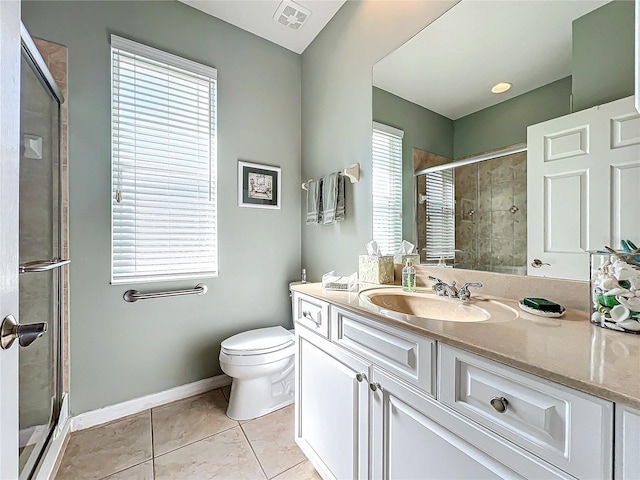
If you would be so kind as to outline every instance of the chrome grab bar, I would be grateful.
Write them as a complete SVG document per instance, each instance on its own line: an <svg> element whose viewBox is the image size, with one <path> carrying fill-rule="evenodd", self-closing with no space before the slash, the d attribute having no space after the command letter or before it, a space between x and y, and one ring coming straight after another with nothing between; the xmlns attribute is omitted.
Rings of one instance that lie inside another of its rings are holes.
<svg viewBox="0 0 640 480"><path fill-rule="evenodd" d="M49 260L38 260L29 262L19 265L19 274L27 273L31 273L42 272L52 270L61 267L70 263L70 259L62 259L57 258Z"/></svg>
<svg viewBox="0 0 640 480"><path fill-rule="evenodd" d="M135 302L139 300L158 298L177 296L190 295L196 294L197 295L204 295L208 289L205 284L198 284L192 289L177 290L171 291L148 293L141 293L137 290L130 289L124 293L123 297L126 302Z"/></svg>

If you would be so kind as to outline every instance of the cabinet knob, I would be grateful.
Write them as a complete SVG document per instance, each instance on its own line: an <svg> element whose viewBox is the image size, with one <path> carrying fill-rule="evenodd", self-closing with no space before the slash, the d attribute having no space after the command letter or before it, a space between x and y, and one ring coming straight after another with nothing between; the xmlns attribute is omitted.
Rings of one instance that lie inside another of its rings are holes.
<svg viewBox="0 0 640 480"><path fill-rule="evenodd" d="M367 379L367 377L365 373L357 373L355 378L358 382L362 382L362 381Z"/></svg>
<svg viewBox="0 0 640 480"><path fill-rule="evenodd" d="M374 383L370 383L369 385L371 390L375 392L376 391L379 389L380 390L382 390L380 383L376 382Z"/></svg>
<svg viewBox="0 0 640 480"><path fill-rule="evenodd" d="M490 401L491 406L498 412L501 413L505 413L508 407L509 402L508 402L506 398L502 397L493 397Z"/></svg>

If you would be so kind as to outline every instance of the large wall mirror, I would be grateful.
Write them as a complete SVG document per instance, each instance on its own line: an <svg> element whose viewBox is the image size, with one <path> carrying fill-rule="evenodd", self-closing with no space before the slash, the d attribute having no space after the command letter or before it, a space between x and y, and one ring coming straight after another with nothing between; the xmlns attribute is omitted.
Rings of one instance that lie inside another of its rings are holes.
<svg viewBox="0 0 640 480"><path fill-rule="evenodd" d="M586 265L571 274L551 254L548 258L531 252L531 225L538 229L537 211L548 210L552 200L564 216L554 224L587 225L590 221L581 205L594 200L584 198L584 191L595 188L584 179L559 181L552 184L532 180L527 135L528 127L626 98L634 110L636 21L634 2L626 0L520 1L462 1L395 51L377 63L373 70L373 121L402 131L402 237L418 244L422 263L439 263L457 267L507 273L586 279L589 255L582 252L604 240L577 235L576 243L554 240L553 235L559 236L560 228L543 234L555 242L548 250L579 251ZM623 135L640 138L640 119L628 117ZM640 192L640 166L627 169L626 185L635 185ZM557 141L555 148L580 149L580 138L575 136ZM562 201L561 190L581 195L581 199ZM640 237L640 224L628 230ZM537 266L532 255L543 257Z"/></svg>

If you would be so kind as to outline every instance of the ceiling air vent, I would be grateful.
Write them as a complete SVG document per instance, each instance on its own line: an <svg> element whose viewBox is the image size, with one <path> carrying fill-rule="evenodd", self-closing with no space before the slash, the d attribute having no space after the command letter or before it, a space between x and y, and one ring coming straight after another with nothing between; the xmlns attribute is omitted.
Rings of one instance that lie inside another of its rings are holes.
<svg viewBox="0 0 640 480"><path fill-rule="evenodd" d="M302 25L307 21L311 14L310 10L290 0L283 0L280 4L273 17L275 21L294 30L299 30Z"/></svg>

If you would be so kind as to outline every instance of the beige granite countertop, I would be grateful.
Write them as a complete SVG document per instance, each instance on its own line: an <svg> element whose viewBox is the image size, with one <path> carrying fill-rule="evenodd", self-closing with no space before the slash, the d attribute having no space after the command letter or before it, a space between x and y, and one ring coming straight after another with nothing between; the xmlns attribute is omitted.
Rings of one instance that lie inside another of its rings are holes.
<svg viewBox="0 0 640 480"><path fill-rule="evenodd" d="M618 402L640 410L640 336L608 330L592 325L586 312L569 309L562 318L547 318L535 316L519 310L516 301L505 299L499 300L519 311L518 319L503 321L496 319L474 323L462 323L423 319L400 315L395 318L390 318L380 313L378 308L359 298L358 292L325 291L318 282L292 286L292 290L318 298L355 312L366 315L381 322L409 330L514 367L530 373L614 402Z"/></svg>

